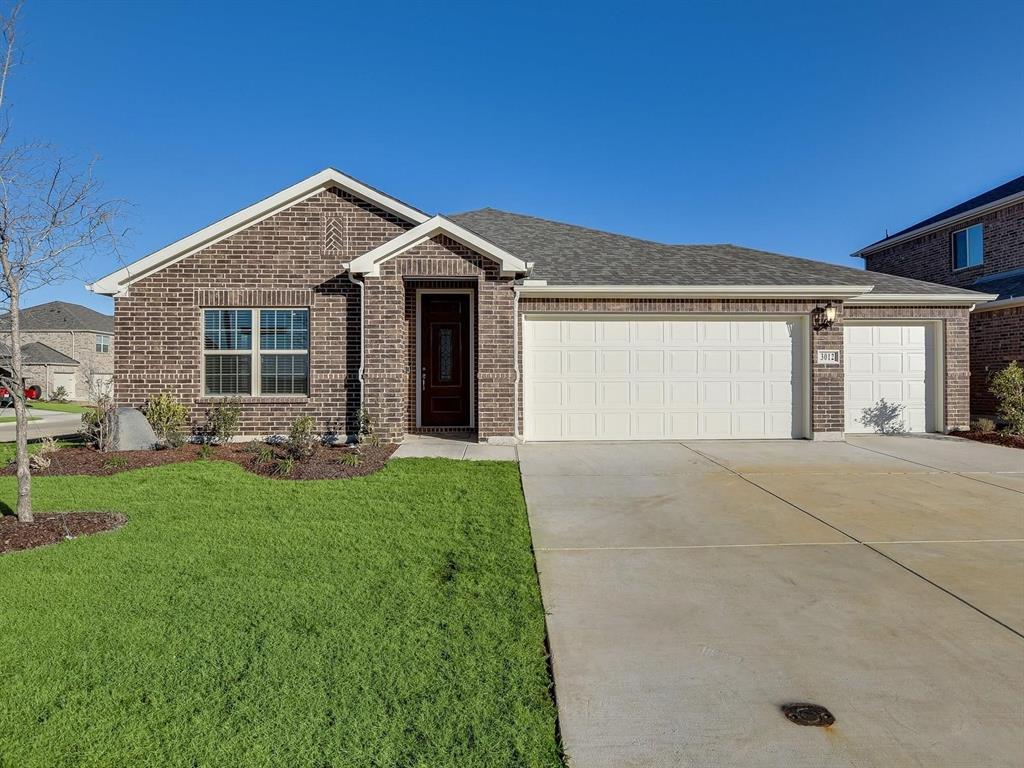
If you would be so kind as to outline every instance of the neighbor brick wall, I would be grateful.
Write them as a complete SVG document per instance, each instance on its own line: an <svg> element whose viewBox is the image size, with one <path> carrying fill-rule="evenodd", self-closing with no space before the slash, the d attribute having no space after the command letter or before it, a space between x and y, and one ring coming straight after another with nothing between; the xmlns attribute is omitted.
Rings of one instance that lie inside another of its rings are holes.
<svg viewBox="0 0 1024 768"><path fill-rule="evenodd" d="M502 277L497 263L444 236L438 236L382 264L379 277L366 277L367 304L365 392L368 410L374 415L378 431L389 439L398 438L415 428L415 292L429 286L467 286L475 289L476 420L478 439L513 435L513 400L514 396L512 278Z"/></svg>
<svg viewBox="0 0 1024 768"><path fill-rule="evenodd" d="M877 319L882 320L905 319L934 320L941 321L943 334L944 382L944 431L968 428L970 417L970 388L969 307L848 307L844 309L847 320Z"/></svg>
<svg viewBox="0 0 1024 768"><path fill-rule="evenodd" d="M865 257L865 266L869 270L961 287L970 287L979 277L1024 268L1024 203L1019 203L999 210L926 233L919 237L876 251ZM983 222L984 264L954 272L952 257L952 232Z"/></svg>
<svg viewBox="0 0 1024 768"><path fill-rule="evenodd" d="M46 345L78 361L79 366L49 366L49 377L45 375L44 366L34 366L35 375L32 383L39 383L47 397L52 393L53 373L76 373L75 400L89 400L92 386L92 375L97 374L114 374L114 352L101 353L96 351L96 333L92 331L21 331L22 343L38 342ZM113 350L113 336L111 333L111 349Z"/></svg>
<svg viewBox="0 0 1024 768"><path fill-rule="evenodd" d="M131 285L127 296L115 298L115 396L119 403L140 407L151 397L166 391L187 404L193 424L201 423L211 402L201 394L201 311L203 307L308 307L310 311L310 397L260 397L243 399L243 434L281 434L298 415L311 415L321 432L352 432L358 406L359 322L358 289L344 276L342 264L397 236L412 225L341 190L329 190L317 194Z"/></svg>
<svg viewBox="0 0 1024 768"><path fill-rule="evenodd" d="M1013 307L1007 309L984 312L973 311L970 318L971 370L970 384L971 398L971 415L976 418L980 416L995 418L998 405L988 389L989 377L1015 359L1024 366L1024 307Z"/></svg>

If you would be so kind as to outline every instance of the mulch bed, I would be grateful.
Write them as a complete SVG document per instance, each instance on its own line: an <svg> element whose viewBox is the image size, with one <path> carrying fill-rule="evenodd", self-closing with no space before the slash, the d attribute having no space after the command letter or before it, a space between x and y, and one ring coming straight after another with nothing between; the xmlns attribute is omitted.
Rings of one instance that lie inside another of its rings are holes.
<svg viewBox="0 0 1024 768"><path fill-rule="evenodd" d="M120 514L104 512L76 512L72 513L35 513L33 523L19 523L15 515L0 515L0 555L10 552L30 549L59 543L68 539L118 529L126 522L126 518Z"/></svg>
<svg viewBox="0 0 1024 768"><path fill-rule="evenodd" d="M1024 449L1024 435L1019 435L1005 434L997 432L982 432L981 431L951 431L950 434L954 436L997 445L1021 449Z"/></svg>
<svg viewBox="0 0 1024 768"><path fill-rule="evenodd" d="M129 470L161 466L166 464L204 460L232 461L247 470L266 477L297 480L340 479L370 474L382 468L396 448L395 444L359 445L359 463L355 466L344 463L343 456L353 453L352 446L317 446L310 458L294 461L287 473L286 453L283 446L262 444L270 451L259 457L251 444L231 443L226 445L206 446L187 444L180 447L149 451L100 452L91 448L79 446L64 447L49 455L50 464L47 468L33 469L32 476L83 475L106 476ZM13 463L0 471L4 475L13 475L16 471Z"/></svg>

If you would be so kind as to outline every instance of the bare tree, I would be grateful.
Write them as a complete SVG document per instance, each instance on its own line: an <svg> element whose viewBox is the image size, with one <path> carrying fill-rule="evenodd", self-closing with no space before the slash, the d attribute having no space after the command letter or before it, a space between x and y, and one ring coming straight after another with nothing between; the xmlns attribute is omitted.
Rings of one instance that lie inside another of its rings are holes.
<svg viewBox="0 0 1024 768"><path fill-rule="evenodd" d="M9 354L4 367L10 369L0 379L12 396L16 418L16 455L18 486L17 515L20 522L32 522L31 471L27 440L28 422L23 383L20 301L31 290L72 278L75 270L89 255L116 248L118 236L111 226L121 213L119 201L102 201L91 163L79 171L73 162L58 155L48 144L38 142L17 144L11 140L7 87L17 59L16 28L23 1L17 0L0 18L0 152L0 302L7 305L6 327L9 343Z"/></svg>

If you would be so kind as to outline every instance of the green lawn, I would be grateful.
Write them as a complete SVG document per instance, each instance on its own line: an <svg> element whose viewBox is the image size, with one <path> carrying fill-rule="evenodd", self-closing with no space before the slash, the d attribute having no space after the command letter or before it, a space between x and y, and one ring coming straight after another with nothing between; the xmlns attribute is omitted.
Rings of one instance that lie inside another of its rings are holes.
<svg viewBox="0 0 1024 768"><path fill-rule="evenodd" d="M16 422L16 416L0 416L0 423L12 423ZM40 420L40 417L29 416L28 419L30 421L36 421Z"/></svg>
<svg viewBox="0 0 1024 768"><path fill-rule="evenodd" d="M117 766L455 767L561 766L544 646L544 623L519 477L516 465L425 459L395 460L377 475L352 480L305 482L262 479L228 463L198 461L106 477L35 478L37 510L119 510L130 517L125 528L43 549L0 556L0 646L0 767ZM13 504L14 478L0 478L0 499Z"/></svg>
<svg viewBox="0 0 1024 768"><path fill-rule="evenodd" d="M33 401L29 407L40 410L55 411L71 413L85 413L91 410L88 406L84 406L76 403L62 403L43 401Z"/></svg>

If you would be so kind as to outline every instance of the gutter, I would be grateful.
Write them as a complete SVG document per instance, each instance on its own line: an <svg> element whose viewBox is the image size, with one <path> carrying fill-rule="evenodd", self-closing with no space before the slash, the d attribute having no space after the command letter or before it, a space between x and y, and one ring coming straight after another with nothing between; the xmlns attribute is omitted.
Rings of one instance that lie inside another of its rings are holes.
<svg viewBox="0 0 1024 768"><path fill-rule="evenodd" d="M991 294L974 293L964 294L895 294L871 293L866 295L850 298L844 304L848 306L969 306L994 300L998 296Z"/></svg>
<svg viewBox="0 0 1024 768"><path fill-rule="evenodd" d="M783 299L787 298L846 299L862 296L873 289L872 285L667 285L547 285L545 281L537 280L514 286L517 294L529 297L572 298L601 297L726 298L762 298Z"/></svg>
<svg viewBox="0 0 1024 768"><path fill-rule="evenodd" d="M521 439L519 418L520 384L519 345L519 326L520 322L519 313L519 309L520 291L514 289L513 308L513 349L514 371L514 424L513 435L517 442Z"/></svg>
<svg viewBox="0 0 1024 768"><path fill-rule="evenodd" d="M1024 307L1024 296L1017 296L999 300L990 300L986 303L976 308L974 312L982 312L994 311L1019 307Z"/></svg>
<svg viewBox="0 0 1024 768"><path fill-rule="evenodd" d="M1024 201L1024 192L1021 192L935 222L877 242L851 253L851 257L859 257L863 258L872 253L920 236L934 230L953 225L959 222L985 214Z"/></svg>

